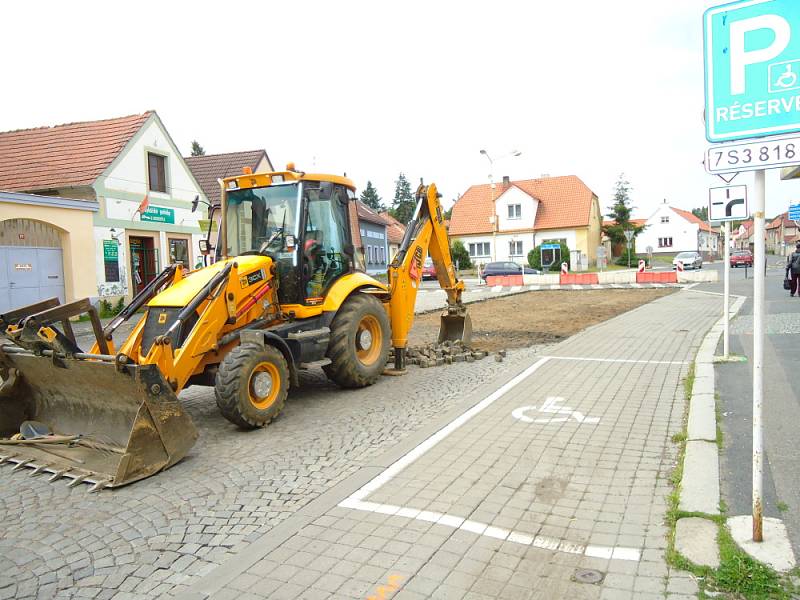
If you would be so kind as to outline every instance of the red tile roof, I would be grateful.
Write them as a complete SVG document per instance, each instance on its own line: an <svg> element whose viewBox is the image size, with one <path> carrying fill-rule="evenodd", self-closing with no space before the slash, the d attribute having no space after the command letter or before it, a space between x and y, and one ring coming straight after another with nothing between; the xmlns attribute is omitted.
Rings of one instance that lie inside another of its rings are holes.
<svg viewBox="0 0 800 600"><path fill-rule="evenodd" d="M698 224L702 230L709 232L714 232L714 229L705 221L701 219L689 211L687 211L673 207L669 207L676 213L691 223Z"/></svg>
<svg viewBox="0 0 800 600"><path fill-rule="evenodd" d="M386 221L375 211L364 203L356 199L357 211L359 219L367 221L376 224L384 226L386 225Z"/></svg>
<svg viewBox="0 0 800 600"><path fill-rule="evenodd" d="M783 222L784 218L788 218L788 210L787 212L779 215L766 225L766 229L771 229L780 227Z"/></svg>
<svg viewBox="0 0 800 600"><path fill-rule="evenodd" d="M350 226L352 242L356 249L362 248L362 243L358 221L358 211L356 205L357 200L351 200L348 204Z"/></svg>
<svg viewBox="0 0 800 600"><path fill-rule="evenodd" d="M12 191L30 191L91 185L116 157L135 134L155 112L149 111L142 114L109 119L4 132L0 133L0 189Z"/></svg>
<svg viewBox="0 0 800 600"><path fill-rule="evenodd" d="M492 197L496 201L509 187L514 186L539 201L535 223L531 225L537 230L588 226L594 194L576 175L514 181L506 189L499 183L493 192L488 184L473 185L457 200L453 207L449 232L450 236L456 236L493 232L489 219L493 214Z"/></svg>
<svg viewBox="0 0 800 600"><path fill-rule="evenodd" d="M183 157L186 163L209 201L215 204L219 204L220 189L216 179L242 174L243 167L250 167L254 171L264 156L270 162L265 150L254 150L210 155Z"/></svg>
<svg viewBox="0 0 800 600"><path fill-rule="evenodd" d="M387 225L387 237L390 244L400 244L405 234L406 227L387 212L383 212L378 214L383 218Z"/></svg>
<svg viewBox="0 0 800 600"><path fill-rule="evenodd" d="M628 221L632 224L637 226L646 224L647 219L631 219ZM615 225L616 221L614 220L603 220L602 225L603 227Z"/></svg>

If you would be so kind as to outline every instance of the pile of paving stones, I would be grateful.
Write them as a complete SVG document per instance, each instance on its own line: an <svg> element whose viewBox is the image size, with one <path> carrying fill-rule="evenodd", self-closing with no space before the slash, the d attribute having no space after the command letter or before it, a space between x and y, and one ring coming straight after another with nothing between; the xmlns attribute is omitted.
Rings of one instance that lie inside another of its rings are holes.
<svg viewBox="0 0 800 600"><path fill-rule="evenodd" d="M407 364L417 365L421 368L425 368L463 362L472 362L488 357L489 352L474 349L460 341L447 341L440 343L433 343L418 347L408 347L407 352ZM500 350L494 358L500 362L507 352ZM394 350L390 349L389 364L394 362Z"/></svg>

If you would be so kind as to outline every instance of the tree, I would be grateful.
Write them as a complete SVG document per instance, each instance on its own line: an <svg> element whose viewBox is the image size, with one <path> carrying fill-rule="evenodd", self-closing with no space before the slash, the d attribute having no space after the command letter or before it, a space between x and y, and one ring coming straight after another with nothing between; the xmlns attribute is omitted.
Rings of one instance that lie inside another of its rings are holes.
<svg viewBox="0 0 800 600"><path fill-rule="evenodd" d="M453 241L450 249L453 262L458 264L459 269L468 269L473 268L469 254L462 241L458 240Z"/></svg>
<svg viewBox="0 0 800 600"><path fill-rule="evenodd" d="M704 206L700 208L695 208L690 212L694 215L703 221L708 221L708 206Z"/></svg>
<svg viewBox="0 0 800 600"><path fill-rule="evenodd" d="M633 207L630 204L630 184L624 177L622 173L615 185L614 196L614 203L609 209L611 212L606 215L612 220L611 224L603 226L603 231L611 241L612 247L620 244L624 245L628 242L625 233L626 230L633 230L634 238L644 229L644 225L637 225L632 223L630 218Z"/></svg>
<svg viewBox="0 0 800 600"><path fill-rule="evenodd" d="M361 202L362 202L371 208L376 211L383 211L382 198L378 195L377 191L370 181L368 181L366 187L362 192L360 198Z"/></svg>
<svg viewBox="0 0 800 600"><path fill-rule="evenodd" d="M205 151L201 145L195 139L191 144L191 156L205 156Z"/></svg>
<svg viewBox="0 0 800 600"><path fill-rule="evenodd" d="M395 193L389 213L402 224L407 225L412 218L415 208L415 201L412 193L410 184L404 174L401 171L398 178L395 183Z"/></svg>

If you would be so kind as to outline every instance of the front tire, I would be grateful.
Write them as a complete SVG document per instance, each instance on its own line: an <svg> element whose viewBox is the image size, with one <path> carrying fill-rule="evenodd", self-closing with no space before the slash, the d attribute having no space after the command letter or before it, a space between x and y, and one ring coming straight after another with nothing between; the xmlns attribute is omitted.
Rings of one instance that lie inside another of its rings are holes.
<svg viewBox="0 0 800 600"><path fill-rule="evenodd" d="M287 363L281 352L272 346L261 346L257 344L242 344L228 353L219 367L215 384L215 395L217 404L222 415L231 422L243 429L254 429L264 427L281 412L288 394L289 376Z"/></svg>
<svg viewBox="0 0 800 600"><path fill-rule="evenodd" d="M328 378L344 388L361 388L375 383L381 375L387 363L390 343L390 324L385 310L380 302L372 296L361 293L355 293L346 300L340 308L331 325L331 332L327 355L331 362L323 368Z"/></svg>

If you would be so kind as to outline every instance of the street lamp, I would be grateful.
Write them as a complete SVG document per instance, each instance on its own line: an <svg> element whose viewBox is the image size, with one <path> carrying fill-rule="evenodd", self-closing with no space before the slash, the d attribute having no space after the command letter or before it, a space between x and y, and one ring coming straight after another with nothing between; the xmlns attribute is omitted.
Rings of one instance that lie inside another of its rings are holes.
<svg viewBox="0 0 800 600"><path fill-rule="evenodd" d="M496 212L494 201L494 192L495 186L492 173L493 169L494 161L485 149L481 149L480 154L484 155L489 162L490 166L489 180L490 184L490 200L492 208L492 216L490 216L489 221L492 226L493 239L492 242L492 260L497 261L497 247L496 238L498 226L498 216ZM509 157L517 157L521 155L520 150L514 150L496 160L500 160Z"/></svg>

